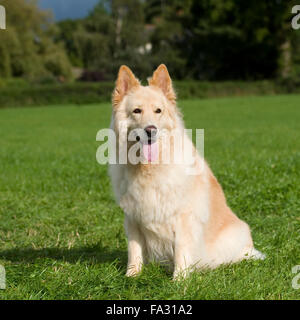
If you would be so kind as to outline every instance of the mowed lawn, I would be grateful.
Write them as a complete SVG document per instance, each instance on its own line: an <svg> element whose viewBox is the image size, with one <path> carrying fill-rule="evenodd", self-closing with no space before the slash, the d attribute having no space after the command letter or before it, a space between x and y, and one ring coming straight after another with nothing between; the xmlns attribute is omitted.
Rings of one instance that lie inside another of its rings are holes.
<svg viewBox="0 0 300 320"><path fill-rule="evenodd" d="M300 263L300 95L291 95L178 101L184 115L186 128L205 128L205 155L207 160L223 187L229 204L235 213L250 225L256 247L268 256L265 261L248 261L214 270L195 273L183 282L173 282L171 274L156 264L147 265L139 277L132 279L125 278L127 257L126 240L123 227L123 213L114 202L106 167L97 164L95 154L100 143L95 141L97 130L110 126L110 104L79 106L57 106L34 108L0 109L0 263L6 268L7 290L0 290L0 299L300 299L300 290L293 289L292 280L297 274L292 273L292 267Z"/></svg>

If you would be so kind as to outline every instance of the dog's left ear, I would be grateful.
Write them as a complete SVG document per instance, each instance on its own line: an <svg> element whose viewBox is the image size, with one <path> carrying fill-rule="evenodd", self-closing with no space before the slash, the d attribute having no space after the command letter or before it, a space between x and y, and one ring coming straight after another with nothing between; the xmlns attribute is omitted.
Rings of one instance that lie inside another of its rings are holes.
<svg viewBox="0 0 300 320"><path fill-rule="evenodd" d="M162 63L154 72L152 78L149 79L148 82L150 86L155 86L160 88L168 99L170 101L175 104L176 99L176 95L172 85L172 81L166 66Z"/></svg>

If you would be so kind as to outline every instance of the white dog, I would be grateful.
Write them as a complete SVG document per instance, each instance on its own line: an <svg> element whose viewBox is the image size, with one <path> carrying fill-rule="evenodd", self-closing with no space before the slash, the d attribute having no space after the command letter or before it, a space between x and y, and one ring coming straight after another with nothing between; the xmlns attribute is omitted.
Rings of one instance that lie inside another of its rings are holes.
<svg viewBox="0 0 300 320"><path fill-rule="evenodd" d="M263 259L264 255L254 248L250 230L247 224L239 219L228 207L221 187L209 167L194 149L194 153L196 160L192 167L201 174L193 175L186 174L192 166L184 161L179 164L171 160L169 164L162 163L159 151L168 147L175 152L185 152L182 148L178 151L174 139L167 145L163 141L162 131L169 132L175 129L182 133L182 139L185 144L192 144L191 140L183 132L184 127L181 115L176 106L176 98L168 71L165 65L160 65L149 80L149 86L142 86L127 66L121 66L113 95L113 110L111 126L120 142L117 148L122 148L128 139L128 134L120 130L120 123L125 124L128 132L138 129L144 131L144 137L136 135L136 141L128 141L127 152L134 143L140 145L141 157L147 161L134 164L130 163L110 165L109 170L115 195L118 203L125 213L125 228L128 239L128 266L126 276L136 276L141 270L143 264L150 259L162 262L168 262L174 269L174 279L180 275L186 276L188 272L197 268L209 267L214 268L222 264L235 262L249 258Z"/></svg>

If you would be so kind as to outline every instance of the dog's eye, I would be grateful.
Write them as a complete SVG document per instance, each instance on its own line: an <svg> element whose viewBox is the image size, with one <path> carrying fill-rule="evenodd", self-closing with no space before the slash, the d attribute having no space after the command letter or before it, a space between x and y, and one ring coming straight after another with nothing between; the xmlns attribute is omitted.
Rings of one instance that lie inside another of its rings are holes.
<svg viewBox="0 0 300 320"><path fill-rule="evenodd" d="M162 110L159 108L157 108L155 112L156 113L161 113Z"/></svg>
<svg viewBox="0 0 300 320"><path fill-rule="evenodd" d="M134 111L132 112L137 114L142 112L143 111L139 108L137 108L133 110Z"/></svg>

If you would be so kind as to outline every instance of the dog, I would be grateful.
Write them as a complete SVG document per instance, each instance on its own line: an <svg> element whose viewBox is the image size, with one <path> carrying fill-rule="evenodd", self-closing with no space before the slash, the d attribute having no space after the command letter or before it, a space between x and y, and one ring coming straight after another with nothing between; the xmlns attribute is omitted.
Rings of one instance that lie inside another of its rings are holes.
<svg viewBox="0 0 300 320"><path fill-rule="evenodd" d="M264 260L264 255L254 248L249 226L235 215L228 206L222 188L207 164L193 146L194 161L193 168L198 170L198 174L188 174L187 171L191 166L190 162L176 163L172 160L168 164L162 163L158 150L166 148L161 132L169 132L176 130L181 133L182 142L194 146L184 131L182 116L176 104L176 95L166 66L162 63L148 80L148 86L143 86L126 65L120 67L112 99L113 108L111 126L117 136L117 152L124 148L127 153L134 144L140 146L140 157L146 161L137 163L117 163L109 165L109 172L116 201L125 213L125 229L128 241L128 263L126 276L136 276L141 272L143 264L149 261L157 261L172 267L174 279L187 276L190 272L199 268L215 268L223 264L228 264L251 258ZM140 130L130 142L128 132ZM170 148L175 152L176 144L174 139L169 141ZM125 127L126 131L120 129L120 123ZM179 153L185 152L181 147Z"/></svg>

